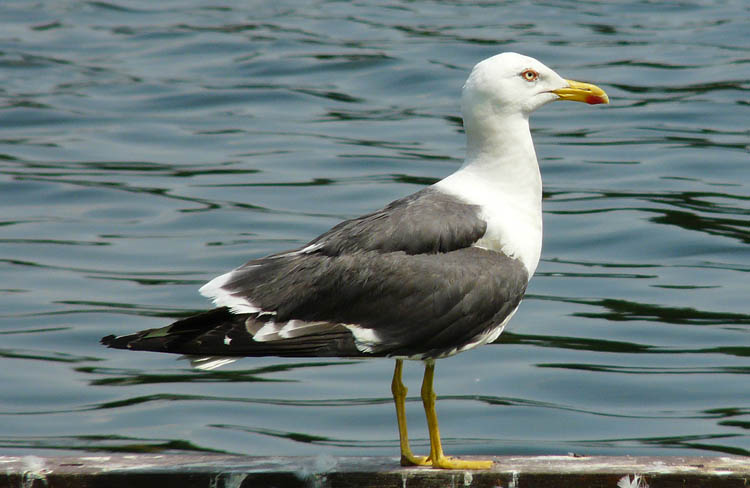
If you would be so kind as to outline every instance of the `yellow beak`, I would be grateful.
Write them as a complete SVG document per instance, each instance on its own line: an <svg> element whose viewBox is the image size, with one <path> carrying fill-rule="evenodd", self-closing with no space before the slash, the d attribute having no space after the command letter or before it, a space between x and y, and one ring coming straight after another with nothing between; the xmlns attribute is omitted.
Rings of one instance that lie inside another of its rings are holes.
<svg viewBox="0 0 750 488"><path fill-rule="evenodd" d="M551 90L562 100L567 100L583 102L590 104L608 104L609 100L608 96L602 89L595 85L587 83L571 80L565 80L570 86L556 90Z"/></svg>

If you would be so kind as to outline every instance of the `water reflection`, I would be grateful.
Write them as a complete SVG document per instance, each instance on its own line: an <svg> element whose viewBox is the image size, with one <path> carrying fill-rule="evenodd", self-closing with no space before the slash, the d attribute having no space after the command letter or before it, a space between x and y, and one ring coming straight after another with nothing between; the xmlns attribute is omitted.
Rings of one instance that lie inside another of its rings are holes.
<svg viewBox="0 0 750 488"><path fill-rule="evenodd" d="M22 449L50 450L92 452L152 453L209 453L228 454L228 451L219 450L198 446L186 440L139 438L120 435L81 435L77 436L45 436L22 438L0 436L0 448L14 449L16 453Z"/></svg>
<svg viewBox="0 0 750 488"><path fill-rule="evenodd" d="M579 317L596 318L614 321L651 321L663 323L685 324L702 326L711 325L735 325L750 324L750 315L739 313L715 312L698 310L688 307L671 307L654 304L639 303L626 300L608 299L596 299L595 300L560 298L562 302L576 303L599 307L607 310L600 312L577 312L572 315Z"/></svg>
<svg viewBox="0 0 750 488"><path fill-rule="evenodd" d="M199 383L203 382L218 383L249 382L288 382L293 380L270 379L260 376L268 374L291 371L301 368L316 368L337 365L356 364L356 362L345 362L341 361L331 362L320 361L305 363L284 363L250 370L232 371L202 371L187 369L187 372L166 374L160 373L145 373L139 370L114 370L107 368L85 367L76 368L77 372L88 374L106 375L107 377L89 381L92 385L125 386L138 384L171 383ZM185 368L189 368L189 364L185 362Z"/></svg>

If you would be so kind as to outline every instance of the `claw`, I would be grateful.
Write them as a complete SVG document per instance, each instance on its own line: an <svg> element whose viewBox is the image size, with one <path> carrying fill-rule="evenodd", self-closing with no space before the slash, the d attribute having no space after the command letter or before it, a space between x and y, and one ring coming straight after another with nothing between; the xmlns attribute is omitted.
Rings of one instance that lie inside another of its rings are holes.
<svg viewBox="0 0 750 488"><path fill-rule="evenodd" d="M409 454L403 453L401 455L401 466L432 466L432 461L426 456L416 456L410 453Z"/></svg>
<svg viewBox="0 0 750 488"><path fill-rule="evenodd" d="M494 462L490 460L469 460L443 456L442 458L438 458L438 460L432 464L433 467L445 469L460 469L479 470L483 470L491 468Z"/></svg>

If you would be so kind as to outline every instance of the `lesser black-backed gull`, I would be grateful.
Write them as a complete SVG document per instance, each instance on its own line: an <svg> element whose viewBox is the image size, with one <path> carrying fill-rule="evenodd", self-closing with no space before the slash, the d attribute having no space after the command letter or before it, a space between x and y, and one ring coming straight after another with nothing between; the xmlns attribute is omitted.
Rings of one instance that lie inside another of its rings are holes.
<svg viewBox="0 0 750 488"><path fill-rule="evenodd" d="M513 53L502 53L476 64L462 90L462 111L467 143L465 162L453 175L368 215L342 222L302 247L253 260L211 281L199 290L219 307L163 327L101 340L109 347L175 353L200 357L194 363L206 370L240 356L331 357L389 357L397 360L391 387L398 419L402 464L459 469L483 469L491 466L491 461L453 459L443 454L437 420L433 382L435 360L496 340L517 308L539 261L542 243L542 182L529 127L529 115L552 100L574 100L591 104L608 103L606 92L593 85L564 79L536 59ZM430 451L426 457L412 454L408 441L405 410L406 389L401 378L404 359L422 360L426 364L421 393L428 424Z"/></svg>

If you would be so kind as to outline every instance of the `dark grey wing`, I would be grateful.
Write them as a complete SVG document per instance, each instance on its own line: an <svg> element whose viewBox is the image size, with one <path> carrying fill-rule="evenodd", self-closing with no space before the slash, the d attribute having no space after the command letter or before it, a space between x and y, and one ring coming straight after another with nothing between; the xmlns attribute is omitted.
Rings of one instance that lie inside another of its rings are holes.
<svg viewBox="0 0 750 488"><path fill-rule="evenodd" d="M104 338L102 342L111 347L207 356L265 356L327 357L386 356L433 358L451 354L486 337L511 315L522 299L529 278L523 263L499 253L477 248L467 248L447 253L410 255L403 252L389 253L370 252L331 257L318 254L303 254L279 258L268 258L270 269L262 265L250 269L225 285L225 289L253 296L253 303L269 313L234 313L223 307L176 322L164 328L148 330L125 336Z"/></svg>
<svg viewBox="0 0 750 488"><path fill-rule="evenodd" d="M255 266L235 271L222 288L225 293L250 297L253 305L272 314L276 324L328 324L329 328L339 323L352 332L359 350L370 354L407 356L422 355L432 357L473 342L499 325L513 312L522 299L529 277L522 263L503 254L474 247L444 253L409 255L404 252L382 253L373 251L333 256L327 256L315 253L257 260Z"/></svg>
<svg viewBox="0 0 750 488"><path fill-rule="evenodd" d="M342 222L309 243L309 246L326 255L338 255L360 251L370 251L389 252L402 251L408 254L447 252L469 246L485 235L486 223L480 216L480 210L478 206L466 203L433 187L428 187L416 193L391 203L383 209L361 217Z"/></svg>

